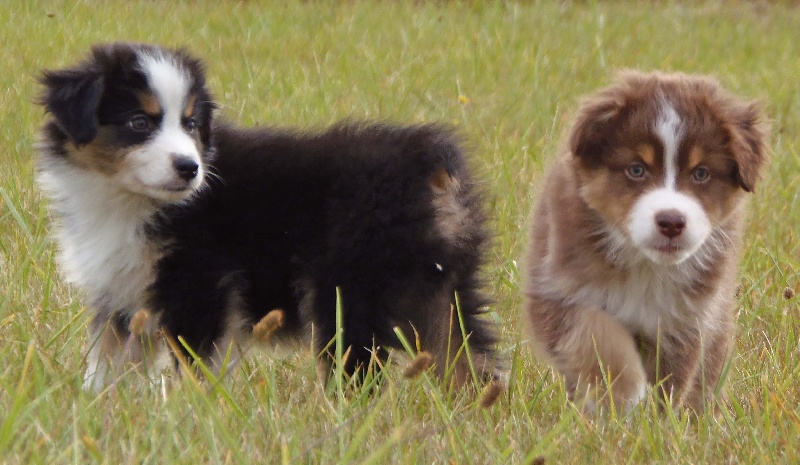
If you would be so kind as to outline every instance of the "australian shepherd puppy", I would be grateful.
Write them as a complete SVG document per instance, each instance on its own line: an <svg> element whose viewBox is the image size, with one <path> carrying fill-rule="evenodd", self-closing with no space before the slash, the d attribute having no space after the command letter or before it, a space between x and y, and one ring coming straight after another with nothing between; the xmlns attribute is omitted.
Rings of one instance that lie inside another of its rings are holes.
<svg viewBox="0 0 800 465"><path fill-rule="evenodd" d="M182 340L205 362L219 369L228 356L253 340L253 327L270 312L279 308L277 336L312 335L316 349L327 363L336 331L337 287L343 308L343 339L347 350L345 368L350 374L367 365L373 355L384 360L388 348L399 347L395 326L431 355L439 376L451 369L457 384L466 381L471 370L461 345L466 341L477 375L490 379L498 374L494 327L481 316L487 303L478 274L486 239L481 199L470 177L463 152L451 131L438 126L340 125L316 134L269 128L243 129L212 122L214 104L206 86L202 64L184 52L148 45L118 43L95 47L84 61L74 67L44 72L42 103L51 117L40 133L39 183L51 198L61 262L68 280L84 290L93 313L85 387L96 390L114 380L115 368L130 361L143 366L154 364L166 350L166 342Z"/></svg>
<svg viewBox="0 0 800 465"><path fill-rule="evenodd" d="M591 412L599 400L611 398L617 407L631 408L646 396L648 385L655 385L675 404L699 408L720 389L721 377L730 357L734 325L736 276L742 240L743 209L747 192L752 191L766 158L764 120L758 106L727 93L713 79L679 74L623 72L615 83L584 100L569 135L568 146L553 165L534 210L527 263L526 310L532 330L534 350L564 376L571 396Z"/></svg>

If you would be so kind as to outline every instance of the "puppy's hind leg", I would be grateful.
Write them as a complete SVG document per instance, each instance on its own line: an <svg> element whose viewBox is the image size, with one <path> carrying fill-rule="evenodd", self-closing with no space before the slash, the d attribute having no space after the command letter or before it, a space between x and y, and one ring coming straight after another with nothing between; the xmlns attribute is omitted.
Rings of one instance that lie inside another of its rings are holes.
<svg viewBox="0 0 800 465"><path fill-rule="evenodd" d="M480 384L492 381L505 382L504 364L496 352L497 338L492 322L480 316L482 299L478 299L468 290L462 294L452 293L447 289L442 289L423 300L416 296L414 305L406 305L409 322L415 332L410 336L418 336L420 349L431 353L434 361L434 370L437 376L456 387L461 387L473 381Z"/></svg>
<svg viewBox="0 0 800 465"><path fill-rule="evenodd" d="M438 287L431 293L432 297L419 315L419 320L425 322L423 333L424 343L435 356L438 375L445 377L452 373L452 383L459 387L472 379L481 383L492 381L497 384L505 381L504 365L497 353L497 334L492 321L483 315L490 300L481 293L482 282L479 271L483 263L483 251L486 246L488 235L485 230L485 216L482 211L482 199L464 171L463 167L451 173L443 168L433 172L429 181L432 195L433 219L431 226L431 236L442 261L435 264L439 277L427 281Z"/></svg>
<svg viewBox="0 0 800 465"><path fill-rule="evenodd" d="M322 284L313 287L313 298L305 298L306 312L311 311L309 317L313 324L314 347L319 357L318 370L321 380L326 381L332 374L341 355L342 371L349 376L354 376L360 381L365 380L370 370L379 368L388 358L385 328L378 323L385 309L385 304L372 296L368 289L379 288L368 283L340 287L341 301L337 302L336 286L331 284ZM341 312L342 333L337 337L337 312ZM341 310L336 307L340 302Z"/></svg>

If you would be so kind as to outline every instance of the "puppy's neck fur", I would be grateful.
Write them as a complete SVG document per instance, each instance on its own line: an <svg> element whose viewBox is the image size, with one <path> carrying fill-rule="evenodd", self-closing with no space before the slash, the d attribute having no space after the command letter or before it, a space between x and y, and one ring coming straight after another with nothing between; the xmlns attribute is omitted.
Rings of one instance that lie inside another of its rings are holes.
<svg viewBox="0 0 800 465"><path fill-rule="evenodd" d="M87 291L91 305L110 312L122 310L135 313L142 304L145 292L153 280L153 267L159 253L153 243L146 239L146 226L158 212L160 206L150 198L124 190L105 175L73 166L69 161L48 156L42 163L38 180L43 190L48 193L53 203L53 210L58 216L55 223L56 233L60 244L59 261L69 282Z"/></svg>
<svg viewBox="0 0 800 465"><path fill-rule="evenodd" d="M717 299L719 293L729 293L732 273L725 273L736 264L741 233L741 206L737 206L723 223L716 226L700 249L685 261L677 264L664 264L651 261L636 248L618 227L604 223L579 194L579 180L566 154L544 190L546 196L539 208L540 223L535 229L541 231L536 237L546 241L547 247L536 252L538 260L530 264L535 271L529 284L528 293L572 305L594 304L611 311L621 322L648 335L656 333L660 324L663 329L694 322L703 317L708 299ZM551 228L569 233L554 234L545 232Z"/></svg>

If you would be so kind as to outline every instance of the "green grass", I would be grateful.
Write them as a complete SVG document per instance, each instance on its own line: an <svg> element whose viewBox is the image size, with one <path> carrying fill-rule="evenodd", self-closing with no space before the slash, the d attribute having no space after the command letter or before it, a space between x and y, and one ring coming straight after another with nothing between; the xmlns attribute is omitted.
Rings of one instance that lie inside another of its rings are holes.
<svg viewBox="0 0 800 465"><path fill-rule="evenodd" d="M28 1L0 9L0 358L0 461L15 463L524 463L543 455L549 463L797 463L800 459L800 339L798 298L783 299L786 286L800 292L800 199L800 77L800 10L780 3L548 3L352 2L334 3L113 1L74 0L59 2ZM208 61L211 87L226 118L244 124L274 124L319 127L343 118L378 118L401 122L449 121L461 128L487 192L496 237L487 270L496 316L503 321L503 348L513 361L509 393L490 409L479 409L475 392L447 393L433 378L403 379L401 360L389 364L382 393L370 396L340 388L326 394L316 380L315 363L307 346L280 353L250 352L241 367L217 385L188 378L166 391L130 375L113 390L94 396L81 391L88 314L77 291L65 285L58 275L44 202L34 185L34 139L44 114L35 104L37 70L74 63L94 42L120 39L185 46ZM729 396L716 415L689 416L639 408L624 417L584 418L567 402L563 382L528 354L520 312L518 259L524 246L528 211L547 160L554 154L578 96L608 83L615 70L626 67L712 73L734 92L762 99L774 124L772 165L753 199L742 269L736 352L727 380Z"/></svg>

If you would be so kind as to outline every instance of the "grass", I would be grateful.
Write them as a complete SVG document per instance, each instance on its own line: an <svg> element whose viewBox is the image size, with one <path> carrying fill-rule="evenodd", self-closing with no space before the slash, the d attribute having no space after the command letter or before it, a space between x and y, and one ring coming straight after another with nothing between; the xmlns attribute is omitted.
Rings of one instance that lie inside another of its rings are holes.
<svg viewBox="0 0 800 465"><path fill-rule="evenodd" d="M799 291L800 249L800 111L797 72L800 67L800 10L783 3L520 2L396 2L286 3L280 2L31 1L0 10L0 361L0 458L9 463L527 463L544 456L548 463L795 463L800 461L800 363L798 298L784 299L785 287ZM95 396L82 391L88 312L77 293L58 277L44 202L34 185L33 140L44 115L34 104L38 69L72 64L95 42L120 39L186 46L208 61L210 84L226 118L244 124L273 124L319 127L343 118L377 118L403 122L447 121L459 126L474 156L474 164L485 185L497 235L487 269L495 317L503 322L503 348L513 361L509 391L492 409L480 409L477 392L450 393L429 377L404 380L401 361L390 362L381 394L324 392L316 381L315 363L307 346L281 353L251 352L233 374L216 384L186 378L168 391L130 375L114 389ZM742 268L736 353L727 378L728 396L716 415L686 416L640 407L625 416L581 417L566 400L563 382L529 355L520 318L518 259L524 246L528 210L548 159L554 154L578 96L607 83L616 69L627 67L712 73L734 92L762 99L774 124L772 167L753 198Z"/></svg>

